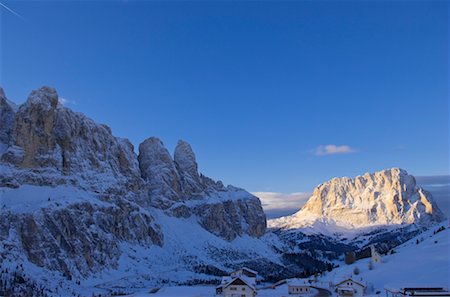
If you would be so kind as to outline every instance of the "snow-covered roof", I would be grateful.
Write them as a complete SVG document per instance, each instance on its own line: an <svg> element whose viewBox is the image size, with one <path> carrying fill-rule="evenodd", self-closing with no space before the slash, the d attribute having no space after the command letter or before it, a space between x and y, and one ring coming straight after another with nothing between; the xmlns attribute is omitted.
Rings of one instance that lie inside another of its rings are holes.
<svg viewBox="0 0 450 297"><path fill-rule="evenodd" d="M240 279L254 288L256 287L256 283L254 278L251 278L244 275L238 277L240 278Z"/></svg>
<svg viewBox="0 0 450 297"><path fill-rule="evenodd" d="M363 287L366 287L366 285L359 281L356 281L351 278L345 278L345 279L335 284L337 285L334 286L338 286L348 281L352 281L354 283L359 285Z"/></svg>
<svg viewBox="0 0 450 297"><path fill-rule="evenodd" d="M251 288L251 289L256 291L256 285L254 281L250 278L243 275L238 275L240 276L232 277L222 277L222 280L221 285L220 285L215 288L219 288L221 287L225 288L227 287L237 280L241 280L244 284Z"/></svg>
<svg viewBox="0 0 450 297"><path fill-rule="evenodd" d="M307 280L303 279L291 279L287 281L288 286L310 286L310 284Z"/></svg>
<svg viewBox="0 0 450 297"><path fill-rule="evenodd" d="M230 282L233 278L234 277L228 276L224 276L223 278L222 276L221 285L224 285Z"/></svg>

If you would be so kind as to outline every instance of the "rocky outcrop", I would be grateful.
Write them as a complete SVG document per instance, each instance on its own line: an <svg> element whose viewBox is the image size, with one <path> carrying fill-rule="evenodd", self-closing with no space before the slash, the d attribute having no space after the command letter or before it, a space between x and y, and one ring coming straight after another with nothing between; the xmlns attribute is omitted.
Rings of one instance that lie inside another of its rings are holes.
<svg viewBox="0 0 450 297"><path fill-rule="evenodd" d="M170 201L177 201L181 199L181 193L180 178L172 157L160 139L153 137L151 137L139 145L139 157L138 155L139 165L142 176L149 185L149 194L154 206L159 207L166 208L170 205Z"/></svg>
<svg viewBox="0 0 450 297"><path fill-rule="evenodd" d="M352 228L359 228L381 225L392 225L411 224L428 225L442 221L445 217L434 201L431 194L416 185L415 178L402 169L394 168L371 174L367 173L355 178L335 178L317 187L307 202L300 211L291 216L274 220L270 222L271 227L292 228L300 228L312 225L318 221L334 225Z"/></svg>
<svg viewBox="0 0 450 297"><path fill-rule="evenodd" d="M22 248L29 261L40 267L62 272L65 276L87 276L109 267L115 267L121 255L120 242L134 243L145 246L155 245L163 246L163 235L150 214L140 211L138 207L126 202L122 202L117 205L102 206L91 203L76 203L64 208L57 208L49 207L41 209L39 213L24 213L2 212L0 239L21 253ZM3 250L2 256L5 260L12 250ZM10 238L11 234L17 234L17 237Z"/></svg>
<svg viewBox="0 0 450 297"><path fill-rule="evenodd" d="M96 123L82 114L74 112L58 103L58 94L53 88L43 87L32 92L26 102L18 107L7 100L1 88L0 95L0 259L14 263L30 262L37 267L54 272L60 272L66 277L85 277L95 275L120 266L121 256L128 255L137 247L153 251L175 246L181 253L174 262L190 259L192 251L183 251L183 244L166 235L172 224L188 219L184 224L195 225L188 227L213 238L211 245L218 244L225 245L239 236L261 237L266 231L266 219L259 199L241 189L226 186L199 173L195 155L190 145L184 141L178 141L173 158L160 139L152 137L139 144L139 155L135 155L133 146L128 140L114 137L109 127ZM147 263L151 265L153 260L146 258ZM165 222L165 229L159 224Z"/></svg>
<svg viewBox="0 0 450 297"><path fill-rule="evenodd" d="M200 223L205 229L218 236L230 241L245 234L255 237L260 237L266 233L266 219L259 199L253 196L245 199L229 200L222 203L207 204L203 204L197 207L193 208L193 212L200 218Z"/></svg>
<svg viewBox="0 0 450 297"><path fill-rule="evenodd" d="M9 141L3 143L8 146L1 157L2 162L22 170L21 175L14 177L8 176L9 182L18 184L29 183L46 184L50 185L55 184L55 174L59 174L58 183L66 183L76 184L81 187L88 187L99 192L103 192L109 188L121 188L134 191L138 190L140 183L140 172L132 144L127 140L117 138L113 136L109 127L97 124L80 113L76 113L58 104L58 95L54 89L48 87L44 87L32 92L26 102L18 108L11 126ZM2 111L2 121L11 121L11 112L6 113L8 117L3 118Z"/></svg>
<svg viewBox="0 0 450 297"><path fill-rule="evenodd" d="M10 142L11 133L11 129L14 121L14 115L15 113L14 108L10 102L6 98L6 96L2 88L0 88L0 146L3 144L3 150L6 149L6 145ZM2 147L0 147L0 154L2 151Z"/></svg>
<svg viewBox="0 0 450 297"><path fill-rule="evenodd" d="M198 193L204 190L208 186L201 181L199 173L195 155L191 147L186 141L180 140L177 144L174 155L174 160L181 177L181 185L183 192L189 195L194 193Z"/></svg>
<svg viewBox="0 0 450 297"><path fill-rule="evenodd" d="M150 185L150 196L154 202L153 206L164 206L163 208L173 205L174 202L183 201L194 199L201 199L207 196L213 195L218 191L228 191L220 181L215 181L199 173L195 155L191 147L187 142L180 140L177 144L173 158L165 147L162 141L156 137L151 137L140 144L138 160L143 179Z"/></svg>
<svg viewBox="0 0 450 297"><path fill-rule="evenodd" d="M244 190L232 187L224 187L220 181L216 182L204 176L199 173L195 155L190 145L181 139L177 144L173 159L161 140L153 137L144 141L139 147L139 165L144 179L149 187L149 196L153 207L165 209L168 214L181 218L187 218L195 215L202 227L214 234L229 241L233 240L238 236L247 234L254 237L261 237L266 232L266 218L259 199Z"/></svg>

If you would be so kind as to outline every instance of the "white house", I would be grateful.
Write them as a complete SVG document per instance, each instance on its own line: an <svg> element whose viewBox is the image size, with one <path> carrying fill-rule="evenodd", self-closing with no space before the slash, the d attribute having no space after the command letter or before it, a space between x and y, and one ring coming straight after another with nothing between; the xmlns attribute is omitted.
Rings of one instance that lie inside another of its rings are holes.
<svg viewBox="0 0 450 297"><path fill-rule="evenodd" d="M359 297L363 296L365 291L366 287L362 282L356 281L351 278L347 278L335 284L335 289L338 296L345 297Z"/></svg>
<svg viewBox="0 0 450 297"><path fill-rule="evenodd" d="M223 277L220 285L216 287L216 294L225 297L256 297L256 285L252 278L250 278L244 275L234 275L236 276Z"/></svg>
<svg viewBox="0 0 450 297"><path fill-rule="evenodd" d="M311 287L309 283L304 280L297 279L293 279L288 281L287 280L288 288L288 293L291 295L306 295L311 293L312 292L317 291Z"/></svg>
<svg viewBox="0 0 450 297"><path fill-rule="evenodd" d="M373 263L382 263L382 259L381 256L376 250L374 246L375 245L371 245L370 247L371 251L371 259Z"/></svg>

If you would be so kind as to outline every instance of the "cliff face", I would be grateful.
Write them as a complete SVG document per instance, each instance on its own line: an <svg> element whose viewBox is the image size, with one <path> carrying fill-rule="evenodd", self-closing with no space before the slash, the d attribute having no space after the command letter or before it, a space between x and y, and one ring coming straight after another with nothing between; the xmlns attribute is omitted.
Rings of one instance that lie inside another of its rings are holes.
<svg viewBox="0 0 450 297"><path fill-rule="evenodd" d="M246 234L256 237L264 235L266 228L266 219L259 199L244 190L230 186L226 187L219 181L217 182L199 173L195 155L191 147L187 142L180 140L177 144L173 158L159 139L153 137L144 141L139 147L139 162L143 178L148 186L150 204L154 207L165 209L171 215L178 217L188 218L194 215L198 218L199 223L207 230L216 235L229 241Z"/></svg>
<svg viewBox="0 0 450 297"><path fill-rule="evenodd" d="M8 101L0 87L0 229L0 241L5 243L0 249L2 258L17 261L25 255L27 260L40 267L70 275L86 276L117 267L123 252L123 244L164 248L169 243L158 219L188 220L188 224L198 225L214 237L230 242L239 236L248 235L255 238L264 235L266 228L266 219L259 199L241 189L226 187L199 173L195 155L189 144L183 141L178 142L173 158L158 138L149 138L139 145L139 155L135 154L133 146L128 140L114 137L109 127L96 123L82 114L74 112L58 103L58 94L53 88L44 87L32 92L26 102L18 107Z"/></svg>
<svg viewBox="0 0 450 297"><path fill-rule="evenodd" d="M2 144L9 143L10 139L11 128L14 121L15 108L6 98L4 91L0 87L0 143ZM6 149L6 145L2 148L0 146L0 153L4 149Z"/></svg>
<svg viewBox="0 0 450 297"><path fill-rule="evenodd" d="M3 107L2 120L11 124L5 125L3 141L4 151L1 157L1 163L15 169L10 176L7 172L2 172L2 180L10 185L20 186L22 184L47 185L68 184L98 192L102 192L114 189L118 191L131 191L136 192L141 185L138 163L131 144L128 140L120 139L113 136L110 129L106 126L97 124L80 113L76 113L58 104L58 96L55 89L44 87L32 92L26 102L18 108L16 112L11 112L12 108Z"/></svg>
<svg viewBox="0 0 450 297"><path fill-rule="evenodd" d="M144 246L158 245L163 246L163 235L152 216L144 212L140 212L138 208L127 202L123 202L118 205L102 205L86 202L59 207L55 204L50 204L34 213L19 213L11 211L2 211L2 219L0 223L0 240L9 247L0 253L4 260L16 255L24 254L29 261L37 266L62 273L66 276L81 276L85 277L100 272L104 269L118 267L118 261L122 253L120 249L120 243L124 241ZM16 236L12 235L13 231Z"/></svg>
<svg viewBox="0 0 450 297"><path fill-rule="evenodd" d="M402 169L394 168L370 174L366 174L355 178L335 178L317 187L307 202L300 211L291 216L271 221L270 226L287 229L308 227L319 221L324 223L351 228L358 228L382 225L412 224L427 225L441 221L446 218L434 202L430 193L417 186L414 177Z"/></svg>

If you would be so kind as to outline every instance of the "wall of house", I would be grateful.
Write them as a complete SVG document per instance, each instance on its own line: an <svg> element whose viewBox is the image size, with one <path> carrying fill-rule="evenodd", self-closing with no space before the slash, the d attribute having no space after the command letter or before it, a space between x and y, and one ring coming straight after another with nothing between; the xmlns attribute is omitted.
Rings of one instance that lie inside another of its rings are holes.
<svg viewBox="0 0 450 297"><path fill-rule="evenodd" d="M288 286L288 290L289 294L306 294L310 292L310 287L304 286Z"/></svg>
<svg viewBox="0 0 450 297"><path fill-rule="evenodd" d="M355 290L354 297L362 297L364 294L364 288L361 286L351 281L348 281L338 286L337 287L337 288L341 288L350 287L354 289Z"/></svg>
<svg viewBox="0 0 450 297"><path fill-rule="evenodd" d="M223 290L223 293L224 297L255 297L254 292L250 287L241 285L230 285Z"/></svg>

